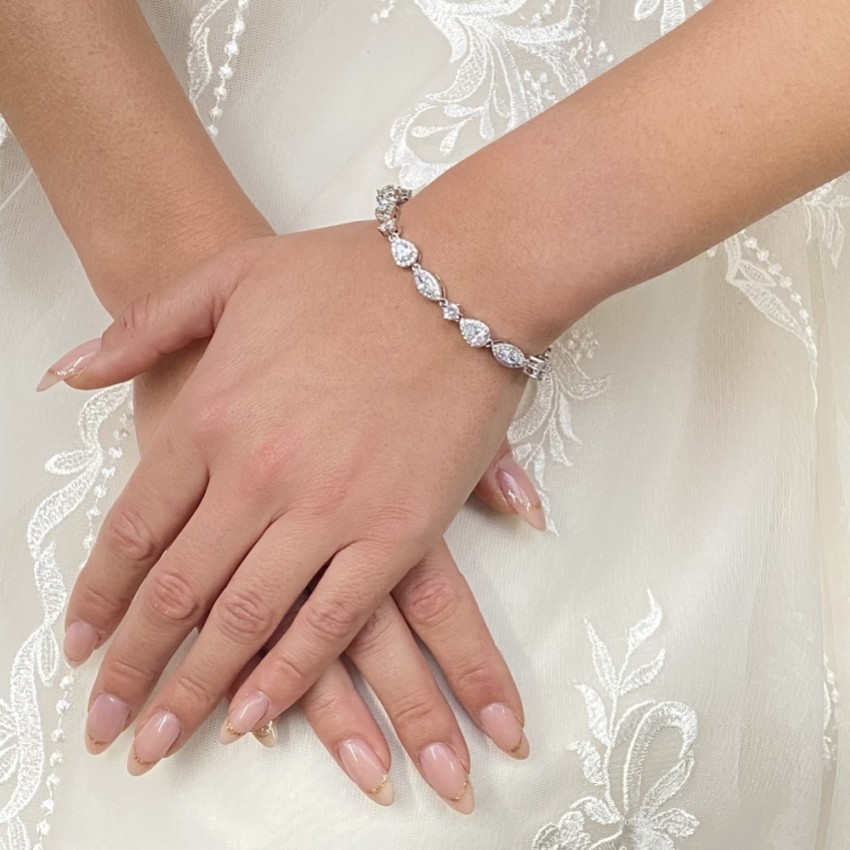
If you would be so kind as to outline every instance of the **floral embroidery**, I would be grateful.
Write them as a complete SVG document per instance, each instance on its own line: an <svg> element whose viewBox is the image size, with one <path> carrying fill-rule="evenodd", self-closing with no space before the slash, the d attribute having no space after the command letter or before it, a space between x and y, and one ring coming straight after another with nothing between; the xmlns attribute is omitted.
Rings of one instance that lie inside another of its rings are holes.
<svg viewBox="0 0 850 850"><path fill-rule="evenodd" d="M810 192L801 199L806 222L807 242L817 239L828 251L833 266L837 267L845 242L846 229L839 210L850 209L850 196L841 193L838 189L842 184L841 178L837 178Z"/></svg>
<svg viewBox="0 0 850 850"><path fill-rule="evenodd" d="M745 229L722 242L727 260L726 281L744 294L758 311L772 322L795 336L804 346L809 362L812 385L816 388L818 354L809 312L803 305L802 296L794 288L791 278L783 274L781 264L771 261L770 252L759 244L758 240ZM714 256L719 248L715 247L708 251L708 256Z"/></svg>
<svg viewBox="0 0 850 850"><path fill-rule="evenodd" d="M447 39L451 48L450 63L458 68L448 87L425 96L395 121L391 129L391 146L384 155L387 166L398 170L400 184L417 190L459 161L461 151L469 151L511 130L586 83L588 79L614 60L603 41L595 45L587 32L588 23L596 8L594 0L566 0L565 4L535 0L497 0L461 3L448 0L415 0L418 6ZM567 8L563 15L554 16L555 6ZM388 17L390 7L384 6L378 18Z"/></svg>
<svg viewBox="0 0 850 850"><path fill-rule="evenodd" d="M680 25L688 16L686 9L686 0L636 0L634 8L633 16L636 21L641 21L653 17L661 7L660 31L663 35ZM704 5L702 0L689 0L694 12L700 10Z"/></svg>
<svg viewBox="0 0 850 850"><path fill-rule="evenodd" d="M193 20L190 29L190 50L186 60L189 77L188 96L196 110L200 113L199 100L212 81L213 71L209 51L210 21L232 0L209 0L200 9ZM213 102L207 113L211 121L206 126L208 133L214 137L218 135L218 122L223 113L223 105L228 95L228 83L234 75L233 62L239 53L239 38L245 30L244 13L249 4L249 0L236 0L233 20L228 26L226 32L230 37L223 47L225 58L217 70L219 83L213 90Z"/></svg>
<svg viewBox="0 0 850 850"><path fill-rule="evenodd" d="M629 629L626 653L622 664L617 668L607 647L588 620L586 626L594 667L600 690L583 683L575 686L585 700L588 724L593 739L573 743L569 748L579 756L584 777L596 791L575 801L557 823L544 826L534 839L533 850L619 850L628 846L636 850L677 850L675 839L691 837L700 823L691 813L679 807L663 808L688 782L695 760L693 749L698 733L698 719L692 708L680 702L647 700L624 705L623 698L653 681L662 669L666 652L662 647L652 659L641 664L634 663L636 653L657 630L662 620L662 611L649 591L650 612ZM678 731L682 741L675 763L648 788L644 769L647 755L657 735L667 728Z"/></svg>
<svg viewBox="0 0 850 850"><path fill-rule="evenodd" d="M558 533L550 514L550 488L546 479L546 462L550 458L564 467L572 466L569 447L580 446L580 441L573 432L571 402L587 400L601 394L610 384L610 375L595 380L582 369L582 361L592 359L598 343L591 330L579 324L553 346L551 357L553 366L551 379L529 387L528 406L514 421L509 431L508 437L517 461L527 468L537 487L547 518L549 530Z"/></svg>
<svg viewBox="0 0 850 850"><path fill-rule="evenodd" d="M126 413L121 427L114 435L115 444L107 450L101 442L100 432L105 422L121 408L129 404L130 384L124 384L94 393L82 407L78 422L83 447L55 455L45 464L48 472L73 478L47 497L36 509L27 527L27 540L34 567L34 579L41 601L43 618L18 651L13 661L9 682L9 699L0 699L0 790L3 794L0 817L0 847L4 850L44 850L43 840L50 830L49 816L54 810L56 790L61 781L55 769L62 763L63 719L69 709L74 680L73 672L66 672L58 683L58 699L55 703L57 718L50 734L51 748L45 745L39 690L53 687L61 666L69 670L61 661L54 626L65 605L67 594L65 579L60 569L55 533L59 526L88 500L88 533L83 541L84 559L94 541L94 528L100 515L99 503L108 495L108 484L116 472L114 463L124 455L120 444L128 437ZM43 779L44 790L35 827L38 843L33 844L23 816L36 797ZM45 761L51 771L44 780Z"/></svg>

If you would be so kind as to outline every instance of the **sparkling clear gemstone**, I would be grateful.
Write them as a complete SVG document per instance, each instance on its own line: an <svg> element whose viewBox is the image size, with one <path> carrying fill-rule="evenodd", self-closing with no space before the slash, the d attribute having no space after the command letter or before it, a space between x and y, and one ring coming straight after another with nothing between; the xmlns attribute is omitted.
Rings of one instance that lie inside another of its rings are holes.
<svg viewBox="0 0 850 850"><path fill-rule="evenodd" d="M442 306L443 317L447 320L452 321L459 321L461 317L461 311L458 304L452 302L448 302Z"/></svg>
<svg viewBox="0 0 850 850"><path fill-rule="evenodd" d="M391 219L386 221L382 221L378 227L380 232L386 235L397 232L397 225L395 219Z"/></svg>
<svg viewBox="0 0 850 850"><path fill-rule="evenodd" d="M504 366L511 368L521 368L524 364L525 357L519 348L509 343L501 342L493 345L491 350L497 361Z"/></svg>
<svg viewBox="0 0 850 850"><path fill-rule="evenodd" d="M407 268L411 266L418 260L419 254L418 248L408 240L399 238L392 241L392 254L396 264L401 267Z"/></svg>
<svg viewBox="0 0 850 850"><path fill-rule="evenodd" d="M375 216L381 221L386 221L394 217L394 213L395 205L390 202L380 200L375 209Z"/></svg>
<svg viewBox="0 0 850 850"><path fill-rule="evenodd" d="M485 346L490 340L490 328L483 322L476 319L465 319L460 320L460 330L464 339L471 347L478 348Z"/></svg>
<svg viewBox="0 0 850 850"><path fill-rule="evenodd" d="M429 271L420 267L414 268L414 277L418 291L428 299L434 301L439 301L443 296L443 291L438 277Z"/></svg>

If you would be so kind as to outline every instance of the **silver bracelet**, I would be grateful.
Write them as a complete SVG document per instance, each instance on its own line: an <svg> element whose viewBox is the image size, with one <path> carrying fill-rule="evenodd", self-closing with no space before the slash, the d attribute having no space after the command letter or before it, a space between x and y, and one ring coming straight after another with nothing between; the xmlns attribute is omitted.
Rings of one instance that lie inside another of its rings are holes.
<svg viewBox="0 0 850 850"><path fill-rule="evenodd" d="M447 299L440 277L421 266L419 249L409 240L402 238L398 222L400 206L412 197L411 190L388 184L378 190L375 215L379 223L378 229L389 239L394 262L400 267L411 269L417 290L426 298L441 306L444 319L458 323L461 335L470 347L489 349L498 363L507 368L522 369L523 373L534 380L544 380L551 372L550 349L539 355L527 355L518 347L506 341L493 338L490 327L481 320L464 316L459 305Z"/></svg>

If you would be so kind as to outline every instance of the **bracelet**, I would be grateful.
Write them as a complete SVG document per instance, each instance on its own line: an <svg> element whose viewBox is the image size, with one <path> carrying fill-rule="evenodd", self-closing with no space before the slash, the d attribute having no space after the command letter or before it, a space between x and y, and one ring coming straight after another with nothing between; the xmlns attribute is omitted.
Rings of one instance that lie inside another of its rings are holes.
<svg viewBox="0 0 850 850"><path fill-rule="evenodd" d="M499 364L510 369L521 369L526 376L539 381L548 377L551 371L550 349L539 355L527 355L518 347L506 341L493 338L490 327L481 320L464 316L459 305L447 299L442 282L438 276L421 265L419 249L409 240L402 238L398 222L400 206L412 197L411 190L388 184L378 190L375 215L379 223L378 230L390 240L392 256L397 266L411 270L417 290L426 298L438 304L442 309L443 319L458 323L461 335L468 345L474 348L488 348Z"/></svg>

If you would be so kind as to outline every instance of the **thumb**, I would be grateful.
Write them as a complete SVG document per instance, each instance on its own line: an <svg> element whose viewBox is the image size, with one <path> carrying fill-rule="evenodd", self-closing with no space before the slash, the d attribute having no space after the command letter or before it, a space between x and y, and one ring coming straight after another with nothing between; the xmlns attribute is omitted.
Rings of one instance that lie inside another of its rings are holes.
<svg viewBox="0 0 850 850"><path fill-rule="evenodd" d="M119 383L132 378L149 369L164 356L182 349L194 341L210 337L218 324L226 304L244 275L249 256L243 245L237 249L228 247L211 256L196 266L169 288L142 296L130 302L100 337L81 344L63 356L46 371L36 389L41 392L61 381L77 389L92 389Z"/></svg>
<svg viewBox="0 0 850 850"><path fill-rule="evenodd" d="M475 489L476 495L488 506L501 513L517 513L534 528L541 531L545 530L546 523L540 497L527 474L512 455L510 443L505 439Z"/></svg>

